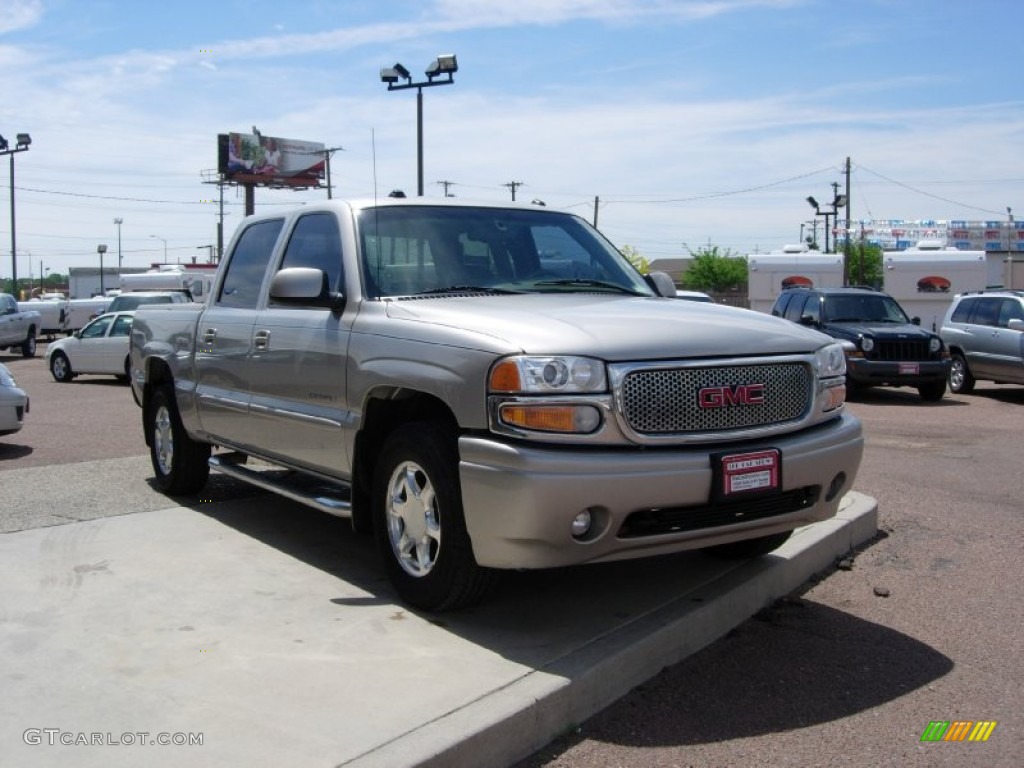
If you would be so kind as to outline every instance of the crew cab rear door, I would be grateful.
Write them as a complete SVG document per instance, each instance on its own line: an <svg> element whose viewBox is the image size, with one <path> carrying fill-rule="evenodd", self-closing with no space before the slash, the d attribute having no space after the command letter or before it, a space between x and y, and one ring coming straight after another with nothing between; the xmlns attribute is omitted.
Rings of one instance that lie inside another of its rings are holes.
<svg viewBox="0 0 1024 768"><path fill-rule="evenodd" d="M248 368L255 322L269 264L284 223L284 219L265 219L248 224L238 235L224 267L224 273L216 292L200 319L196 329L195 350L196 393L199 418L204 431L232 446L241 447L248 445L253 433L248 418L250 397Z"/></svg>

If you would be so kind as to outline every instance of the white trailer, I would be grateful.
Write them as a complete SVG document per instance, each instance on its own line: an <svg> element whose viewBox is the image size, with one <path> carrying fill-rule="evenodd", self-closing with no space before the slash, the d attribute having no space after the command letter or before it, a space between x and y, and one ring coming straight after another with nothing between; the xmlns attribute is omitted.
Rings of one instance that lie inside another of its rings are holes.
<svg viewBox="0 0 1024 768"><path fill-rule="evenodd" d="M844 283L843 254L828 254L809 249L806 245L787 245L780 249L767 254L748 254L748 296L751 310L770 312L780 292L790 287L801 286L821 288L826 287L841 287Z"/></svg>
<svg viewBox="0 0 1024 768"><path fill-rule="evenodd" d="M203 265L199 267L192 267L185 265L162 265L161 267L142 273L128 273L119 275L119 284L122 292L143 291L162 291L169 290L188 291L195 301L205 301L211 287L216 271L216 265Z"/></svg>
<svg viewBox="0 0 1024 768"><path fill-rule="evenodd" d="M39 298L33 298L27 301L18 302L19 311L38 311L41 317L41 325L38 334L47 336L51 338L58 334L63 334L67 328L68 302L61 294L44 294Z"/></svg>
<svg viewBox="0 0 1024 768"><path fill-rule="evenodd" d="M915 246L902 251L888 252L883 256L883 290L899 302L908 315L919 318L922 327L937 330L955 295L969 291L985 290L989 282L989 267L985 251L969 251L950 248L942 241L921 241Z"/></svg>
<svg viewBox="0 0 1024 768"><path fill-rule="evenodd" d="M113 299L113 297L97 296L92 298L82 299L71 299L68 303L67 321L65 330L69 334L81 329L96 315L103 312Z"/></svg>

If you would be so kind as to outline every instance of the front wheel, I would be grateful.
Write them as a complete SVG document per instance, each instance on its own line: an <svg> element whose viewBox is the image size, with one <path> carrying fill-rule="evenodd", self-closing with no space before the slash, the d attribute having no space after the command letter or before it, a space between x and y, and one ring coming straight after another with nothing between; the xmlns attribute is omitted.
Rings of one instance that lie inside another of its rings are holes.
<svg viewBox="0 0 1024 768"><path fill-rule="evenodd" d="M372 493L375 531L390 579L399 596L412 606L429 611L439 611L467 607L479 601L493 582L495 572L477 566L465 524L458 473L457 439L453 431L441 424L424 422L400 427L386 441L375 470Z"/></svg>
<svg viewBox="0 0 1024 768"><path fill-rule="evenodd" d="M920 385L918 389L921 399L928 402L937 402L941 400L946 390L946 380L943 379L938 381Z"/></svg>
<svg viewBox="0 0 1024 768"><path fill-rule="evenodd" d="M65 383L69 382L74 378L74 374L67 356L63 352L57 351L53 353L50 362L50 370L53 377L57 382Z"/></svg>
<svg viewBox="0 0 1024 768"><path fill-rule="evenodd" d="M173 390L170 386L163 386L155 391L144 412L146 434L149 439L150 450L156 485L161 492L172 496L196 494L206 483L209 473L210 445L192 440L185 431L175 402Z"/></svg>
<svg viewBox="0 0 1024 768"><path fill-rule="evenodd" d="M781 547L791 537L792 531L786 531L781 533L708 547L704 551L714 556L726 559L751 559L765 555Z"/></svg>
<svg viewBox="0 0 1024 768"><path fill-rule="evenodd" d="M965 357L959 353L952 354L952 363L949 374L949 388L951 392L962 394L968 394L974 390L975 380L969 369Z"/></svg>

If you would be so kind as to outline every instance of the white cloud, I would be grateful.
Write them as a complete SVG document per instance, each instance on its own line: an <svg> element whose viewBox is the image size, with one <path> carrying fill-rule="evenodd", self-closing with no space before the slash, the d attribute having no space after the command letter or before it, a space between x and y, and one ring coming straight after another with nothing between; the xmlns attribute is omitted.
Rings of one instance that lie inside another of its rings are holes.
<svg viewBox="0 0 1024 768"><path fill-rule="evenodd" d="M34 26L43 16L42 0L5 0L0 7L0 35Z"/></svg>

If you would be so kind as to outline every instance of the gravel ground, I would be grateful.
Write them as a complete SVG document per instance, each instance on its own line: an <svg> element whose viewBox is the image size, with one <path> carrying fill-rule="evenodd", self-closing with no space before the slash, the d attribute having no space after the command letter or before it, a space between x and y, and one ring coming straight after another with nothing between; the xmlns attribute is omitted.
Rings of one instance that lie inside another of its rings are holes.
<svg viewBox="0 0 1024 768"><path fill-rule="evenodd" d="M980 384L973 395L949 395L940 404L924 404L910 391L882 390L867 393L849 406L864 422L867 447L855 488L879 501L880 531L872 543L803 590L765 609L724 638L657 676L520 764L516 768L615 766L1019 766L1024 708L1024 610L1020 598L1024 584L1019 563L1024 530L1021 435L1024 429L1024 388ZM994 720L999 723L986 743L951 742L921 743L921 735L931 720Z"/></svg>

